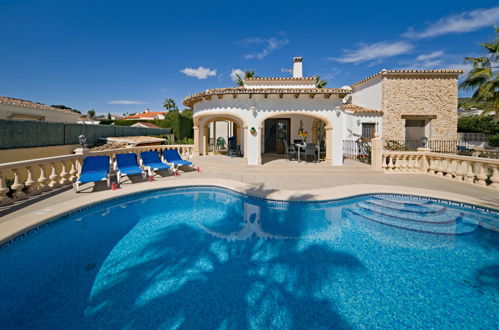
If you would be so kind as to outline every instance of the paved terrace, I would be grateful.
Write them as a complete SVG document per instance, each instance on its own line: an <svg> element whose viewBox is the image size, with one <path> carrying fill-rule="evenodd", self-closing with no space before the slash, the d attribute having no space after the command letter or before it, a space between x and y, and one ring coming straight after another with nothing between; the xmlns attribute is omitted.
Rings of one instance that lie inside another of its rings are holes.
<svg viewBox="0 0 499 330"><path fill-rule="evenodd" d="M54 192L50 192L17 202L13 205L0 208L0 224L22 217L29 217L33 219L45 218L79 206L96 202L104 199L150 189L180 185L214 184L223 186L261 197L280 199L309 200L330 199L372 192L403 193L420 195L472 203L493 208L499 208L499 192L493 189L423 174L384 174L378 171L373 171L370 166L355 161L347 160L344 167L332 167L323 162L318 164L285 160L279 157L265 157L261 167L247 166L242 158L230 158L222 155L194 158L194 164L202 169L199 173L195 170L183 172L177 177L164 173L157 175L153 183L141 178L123 179L120 189L113 191L107 188L104 182L83 185L79 194L66 187Z"/></svg>

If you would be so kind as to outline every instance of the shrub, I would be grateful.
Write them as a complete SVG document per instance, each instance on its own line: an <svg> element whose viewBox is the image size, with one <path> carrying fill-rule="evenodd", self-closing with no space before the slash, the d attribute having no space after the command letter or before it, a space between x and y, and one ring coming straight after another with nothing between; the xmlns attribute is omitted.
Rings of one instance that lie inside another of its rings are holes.
<svg viewBox="0 0 499 330"><path fill-rule="evenodd" d="M495 147L499 147L499 134L493 134L495 135L490 135L488 138L488 142L490 146Z"/></svg>

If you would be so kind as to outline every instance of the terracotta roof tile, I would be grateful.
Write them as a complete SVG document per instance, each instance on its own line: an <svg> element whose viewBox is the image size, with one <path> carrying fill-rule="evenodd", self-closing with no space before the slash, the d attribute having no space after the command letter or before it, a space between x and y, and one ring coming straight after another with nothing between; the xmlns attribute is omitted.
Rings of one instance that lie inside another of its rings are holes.
<svg viewBox="0 0 499 330"><path fill-rule="evenodd" d="M205 96L223 95L242 94L350 94L351 90L346 89L328 88L255 88L235 87L230 88L210 89L205 91L185 97L182 102L186 106L191 106Z"/></svg>
<svg viewBox="0 0 499 330"><path fill-rule="evenodd" d="M253 78L246 78L243 80L248 81L263 81L267 80L278 81L300 80L309 81L315 81L316 79L316 77L303 77L299 78L291 77L255 77Z"/></svg>
<svg viewBox="0 0 499 330"><path fill-rule="evenodd" d="M348 111L357 112L374 113L383 114L383 111L379 110L365 108L354 104L345 104L344 103L343 108Z"/></svg>
<svg viewBox="0 0 499 330"><path fill-rule="evenodd" d="M2 96L0 96L0 102L1 104L5 104L23 107L26 107L35 109L46 110L64 113L71 114L76 116L80 116L81 115L77 113L70 110L56 108L42 104L37 103L25 100L13 98Z"/></svg>
<svg viewBox="0 0 499 330"><path fill-rule="evenodd" d="M352 86L357 85L371 79L381 75L429 75L433 74L439 75L437 74L448 75L460 75L465 71L455 69L457 70L383 70L377 73L367 77L359 81L352 84Z"/></svg>
<svg viewBox="0 0 499 330"><path fill-rule="evenodd" d="M160 129L160 127L151 123L145 122L139 122L131 126L137 125L141 125L149 128L155 128Z"/></svg>

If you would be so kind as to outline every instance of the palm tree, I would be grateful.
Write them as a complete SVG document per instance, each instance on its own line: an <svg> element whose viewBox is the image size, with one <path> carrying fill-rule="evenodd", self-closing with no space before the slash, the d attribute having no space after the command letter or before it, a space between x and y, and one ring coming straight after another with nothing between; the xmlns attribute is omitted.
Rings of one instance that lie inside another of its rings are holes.
<svg viewBox="0 0 499 330"><path fill-rule="evenodd" d="M327 84L328 82L324 80L321 80L319 75L316 75L316 88L324 88Z"/></svg>
<svg viewBox="0 0 499 330"><path fill-rule="evenodd" d="M173 111L178 111L178 109L176 105L174 100L171 98L166 98L163 105L168 112Z"/></svg>
<svg viewBox="0 0 499 330"><path fill-rule="evenodd" d="M485 49L487 53L485 56L476 58L470 57L465 57L465 62L473 65L472 69L468 74L465 80L460 84L460 88L466 90L474 90L474 93L472 97L474 101L486 103L489 102L493 104L493 109L485 110L484 113L489 112L494 112L495 116L494 121L499 122L499 65L498 61L499 57L499 27L495 27L496 35L496 39L492 42L486 42L479 44Z"/></svg>
<svg viewBox="0 0 499 330"><path fill-rule="evenodd" d="M91 119L93 119L95 115L95 111L92 109L90 110L88 110L87 115L88 113L88 118Z"/></svg>
<svg viewBox="0 0 499 330"><path fill-rule="evenodd" d="M240 74L235 73L236 77L237 77L236 84L239 86L243 86L244 84L244 79L251 78L256 78L255 73L255 71L244 70L244 78L239 75Z"/></svg>

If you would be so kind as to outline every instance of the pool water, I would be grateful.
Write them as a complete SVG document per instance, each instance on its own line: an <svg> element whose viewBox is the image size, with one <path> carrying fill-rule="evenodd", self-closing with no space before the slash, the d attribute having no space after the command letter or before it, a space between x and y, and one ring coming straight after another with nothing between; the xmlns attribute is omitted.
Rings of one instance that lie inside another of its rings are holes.
<svg viewBox="0 0 499 330"><path fill-rule="evenodd" d="M372 195L325 202L281 202L255 198L216 187L187 187L144 193L107 202L68 215L0 249L0 329L177 329L229 329L420 328L441 328L494 329L499 325L499 233L489 228L499 227L499 216L497 212L410 196Z"/></svg>

